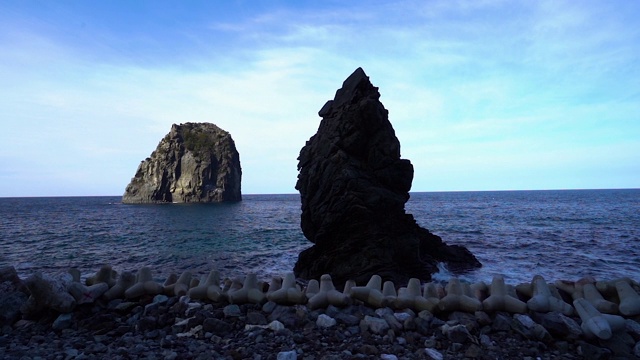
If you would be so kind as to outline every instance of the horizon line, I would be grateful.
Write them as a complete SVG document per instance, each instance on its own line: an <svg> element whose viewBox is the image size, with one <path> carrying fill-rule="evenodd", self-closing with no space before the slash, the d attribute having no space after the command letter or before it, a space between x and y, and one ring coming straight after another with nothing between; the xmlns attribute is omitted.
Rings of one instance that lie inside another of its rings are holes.
<svg viewBox="0 0 640 360"><path fill-rule="evenodd" d="M488 192L519 192L542 191L584 191L607 190L640 190L640 186L636 188L565 188L543 189L507 189L485 190L433 190L425 191L421 190L415 191L409 191L409 194L416 193L443 193ZM68 198L91 197L122 197L122 195L28 195L24 196L0 196L0 199L34 198ZM300 195L296 192L292 192L290 193L254 193L240 194L243 196L288 195Z"/></svg>

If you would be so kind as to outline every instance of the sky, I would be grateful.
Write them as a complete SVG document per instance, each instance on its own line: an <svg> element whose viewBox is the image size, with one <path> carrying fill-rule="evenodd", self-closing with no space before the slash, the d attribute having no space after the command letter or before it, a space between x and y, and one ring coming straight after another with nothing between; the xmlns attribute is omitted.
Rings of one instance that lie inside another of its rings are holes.
<svg viewBox="0 0 640 360"><path fill-rule="evenodd" d="M362 67L379 91L401 145L401 156L414 164L413 191L445 191L640 188L640 1L544 1L454 0L388 1L32 1L4 0L0 4L0 197L122 195L140 162L151 154L173 123L212 122L230 133L241 156L243 194L295 193L298 153L318 128L320 121L317 112L357 67Z"/></svg>

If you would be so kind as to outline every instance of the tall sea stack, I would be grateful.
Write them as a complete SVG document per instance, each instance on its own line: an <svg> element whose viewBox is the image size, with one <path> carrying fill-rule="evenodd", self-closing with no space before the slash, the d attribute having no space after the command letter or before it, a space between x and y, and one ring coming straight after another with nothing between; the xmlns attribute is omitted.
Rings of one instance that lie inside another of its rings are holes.
<svg viewBox="0 0 640 360"><path fill-rule="evenodd" d="M230 134L211 123L186 123L172 126L170 132L160 142L150 156L140 163L135 175L127 186L122 199L122 203L163 203L170 202L179 203L241 201L241 169L238 151Z"/></svg>
<svg viewBox="0 0 640 360"><path fill-rule="evenodd" d="M296 276L307 279L318 278L323 274L330 274L338 285L352 279L361 284L366 283L372 275L377 274L398 284L406 283L412 276L427 281L436 270L438 262L446 262L451 270L478 268L482 265L469 250L462 246L445 244L440 237L417 225L412 215L405 212L404 205L408 199L413 177L413 167L410 161L400 158L400 145L388 117L388 112L379 100L380 95L363 70L359 68L346 79L333 100L328 101L318 113L322 118L318 131L300 151L298 168L299 172L296 189L300 191L302 208L301 225L304 236L315 245L300 253L294 268Z"/></svg>

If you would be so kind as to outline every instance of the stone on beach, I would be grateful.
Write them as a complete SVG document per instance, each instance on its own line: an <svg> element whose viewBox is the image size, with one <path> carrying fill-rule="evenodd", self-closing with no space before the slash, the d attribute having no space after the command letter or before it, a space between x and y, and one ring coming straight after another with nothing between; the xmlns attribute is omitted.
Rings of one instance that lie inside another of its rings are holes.
<svg viewBox="0 0 640 360"><path fill-rule="evenodd" d="M137 300L104 302L100 301L89 306L77 304L74 311L51 317L45 323L62 339L68 334L80 334L88 329L96 339L116 336L111 341L139 336L136 344L150 344L158 338L178 354L176 358L189 357L198 349L204 349L203 344L219 349L220 344L250 351L242 353L242 358L250 357L251 351L271 357L283 349L281 344L294 345L299 354L321 354L339 343L341 349L331 353L341 358L360 357L366 355L394 354L399 358L424 357L424 347L445 350L447 358L453 352L467 358L478 358L482 353L492 358L555 357L573 359L578 347L585 351L610 353L619 358L630 358L640 337L640 325L635 314L626 319L620 316L601 313L583 296L572 302L579 314L570 317L556 311L546 313L531 311L526 315L508 315L509 309L501 306L485 306L483 311L472 312L461 307L445 307L444 312L417 311L416 299L439 298L441 291L435 283L420 284L419 279L412 279L397 294L407 308L395 313L390 307L379 307L359 301L349 305L350 299L356 299L359 287L347 281L343 292L336 290L329 275L322 277L319 288L308 291L312 299L319 294L325 294L322 306L312 303L305 305L283 306L270 301L262 307L249 302L227 305L226 301L219 302L176 295L139 296ZM295 282L295 275L288 273L283 282L273 281L273 291L265 292L266 284L260 284L255 275L249 274L244 281L227 281L229 294L248 288L255 288L267 297L279 290L295 289L299 297L307 298ZM484 292L472 291L472 286L453 277L449 282L446 295L457 295L479 301L475 296L482 297ZM501 303L491 296L513 297L502 277L496 276L490 294L484 301ZM13 320L9 327L3 326L2 331L10 331L12 336L28 326L34 327L35 321ZM206 294L207 286L219 287L219 273L211 271L206 279L202 279L200 293ZM71 294L74 284L85 286L71 280L80 278L77 273L60 278ZM0 335L0 345L11 344L13 351L21 348L13 346L13 338ZM380 277L371 277L369 287L380 292ZM385 282L387 288L380 295L391 296L396 289L391 282ZM175 345L188 339L193 339L188 348ZM75 349L100 356L80 345L74 345ZM130 343L118 343L117 348L132 349ZM586 282L579 291L581 295L588 294ZM44 346L43 337L35 337L34 342ZM334 292L336 303L331 303L328 294ZM213 357L225 357L231 354L211 353ZM89 338L76 344L94 342ZM484 311L497 311L490 316ZM150 277L140 274L139 280ZM323 341L327 345L312 345ZM36 314L25 314L25 319ZM279 345L268 345L275 340ZM98 283L104 288L107 283ZM132 351L133 357L140 358Z"/></svg>

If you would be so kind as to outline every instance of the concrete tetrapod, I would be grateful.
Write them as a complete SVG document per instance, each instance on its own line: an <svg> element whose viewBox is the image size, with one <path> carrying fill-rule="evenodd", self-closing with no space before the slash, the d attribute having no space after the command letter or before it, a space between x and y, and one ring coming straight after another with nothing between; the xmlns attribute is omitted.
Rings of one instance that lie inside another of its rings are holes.
<svg viewBox="0 0 640 360"><path fill-rule="evenodd" d="M438 306L439 300L431 298L426 298L422 296L421 285L419 279L415 278L411 278L408 283L406 288L404 287L399 289L397 298L394 305L397 309L403 309L408 308L419 311L427 310L433 313L435 308Z"/></svg>
<svg viewBox="0 0 640 360"><path fill-rule="evenodd" d="M583 298L578 298L573 303L575 308L582 321L581 327L586 336L592 337L596 337L603 340L608 340L613 336L613 332L625 328L625 319L621 316L606 314L601 314L593 305Z"/></svg>
<svg viewBox="0 0 640 360"><path fill-rule="evenodd" d="M584 298L584 286L588 284L593 284L596 282L594 278L590 276L581 278L577 281L556 280L554 284L556 288L571 296L572 300L575 300L579 298Z"/></svg>
<svg viewBox="0 0 640 360"><path fill-rule="evenodd" d="M504 311L512 313L518 313L523 314L527 312L527 304L516 298L508 295L507 287L503 275L498 275L493 277L490 289L490 296L483 301L483 309L486 311Z"/></svg>
<svg viewBox="0 0 640 360"><path fill-rule="evenodd" d="M79 282L73 281L68 287L68 291L74 298L78 304L92 303L109 290L109 287L107 283L102 282L94 284L95 285L86 286Z"/></svg>
<svg viewBox="0 0 640 360"><path fill-rule="evenodd" d="M616 287L616 282L623 281L627 283L631 286L637 286L638 284L633 282L634 281L627 277L622 277L615 279L611 280L599 281L596 282L596 286L598 290L604 297L608 299L612 297L617 297L618 295Z"/></svg>
<svg viewBox="0 0 640 360"><path fill-rule="evenodd" d="M169 275L163 284L163 294L169 296L173 296L174 294L174 288L176 283L178 279L178 275L174 273L170 273Z"/></svg>
<svg viewBox="0 0 640 360"><path fill-rule="evenodd" d="M103 265L94 275L87 278L86 281L86 285L89 286L94 285L100 283L106 283L109 288L115 286L117 278L117 272L113 270L110 265Z"/></svg>
<svg viewBox="0 0 640 360"><path fill-rule="evenodd" d="M332 305L340 307L348 305L350 302L350 297L336 290L334 286L330 275L328 274L321 275L319 292L309 298L308 304L309 308L313 310L321 308L325 308L329 305ZM309 284L311 284L310 280Z"/></svg>
<svg viewBox="0 0 640 360"><path fill-rule="evenodd" d="M614 303L603 298L603 297L597 289L594 283L589 283L581 286L581 290L582 294L586 300L594 306L599 312L609 314L618 314L619 310L618 304Z"/></svg>
<svg viewBox="0 0 640 360"><path fill-rule="evenodd" d="M278 276L274 276L269 284L268 290L267 293L268 294L278 290L282 288L283 279L282 278Z"/></svg>
<svg viewBox="0 0 640 360"><path fill-rule="evenodd" d="M351 294L350 294L353 299L359 300L375 308L385 307L385 297L381 291L382 287L382 280L379 275L373 274L366 286L357 286L351 288Z"/></svg>
<svg viewBox="0 0 640 360"><path fill-rule="evenodd" d="M343 290L343 294L344 294L350 297L351 295L351 289L357 286L356 282L353 280L347 280L345 283Z"/></svg>
<svg viewBox="0 0 640 360"><path fill-rule="evenodd" d="M615 285L620 301L619 310L622 315L629 316L634 316L640 314L640 295L632 288L630 284L626 281L621 280L615 283Z"/></svg>
<svg viewBox="0 0 640 360"><path fill-rule="evenodd" d="M76 305L76 301L73 297L67 290L70 279L69 275L61 279L44 276L40 273L36 273L25 280L25 284L30 292L30 295L26 303L21 306L21 311L26 314L36 313L44 309L52 309L62 313L68 313L72 311Z"/></svg>
<svg viewBox="0 0 640 360"><path fill-rule="evenodd" d="M203 279L198 286L190 288L188 294L190 298L202 300L208 298L208 291L210 287L214 287L216 289L220 292L220 273L216 270L211 270L206 279Z"/></svg>
<svg viewBox="0 0 640 360"><path fill-rule="evenodd" d="M306 287L304 292L307 299L309 299L314 296L318 293L320 292L320 285L317 279L310 279Z"/></svg>
<svg viewBox="0 0 640 360"><path fill-rule="evenodd" d="M233 279L226 278L224 282L223 291L227 296L227 297L232 293L239 290L243 287L243 282L244 282L243 278L239 277L236 277Z"/></svg>
<svg viewBox="0 0 640 360"><path fill-rule="evenodd" d="M138 272L136 278L136 283L132 286L126 290L124 294L127 299L137 298L146 295L157 295L163 293L163 286L153 280L151 269L147 267L142 267Z"/></svg>
<svg viewBox="0 0 640 360"><path fill-rule="evenodd" d="M130 272L126 271L119 275L115 285L106 292L104 293L104 297L108 300L112 300L118 298L122 298L124 295L126 290L128 289L136 283L136 279L134 274Z"/></svg>
<svg viewBox="0 0 640 360"><path fill-rule="evenodd" d="M267 299L274 302L278 304L284 305L301 304L305 303L307 299L304 293L297 287L294 273L291 272L286 274L284 279L279 289L267 293Z"/></svg>
<svg viewBox="0 0 640 360"><path fill-rule="evenodd" d="M183 296L187 294L189 290L192 278L192 273L189 271L184 271L180 276L175 284L174 283L173 290L173 294L178 297Z"/></svg>
<svg viewBox="0 0 640 360"><path fill-rule="evenodd" d="M232 304L244 304L246 303L259 304L263 303L266 299L266 295L263 291L259 289L258 285L257 276L255 273L249 273L246 277L243 284L242 288L235 291L229 291L228 296L229 302Z"/></svg>
<svg viewBox="0 0 640 360"><path fill-rule="evenodd" d="M382 292L382 293L384 297L384 304L392 304L394 303L397 296L395 285L392 281L385 281L383 285Z"/></svg>
<svg viewBox="0 0 640 360"><path fill-rule="evenodd" d="M446 312L460 311L473 313L482 309L482 304L479 300L464 293L463 286L457 278L451 278L446 287L446 295L440 301L438 305L439 309Z"/></svg>
<svg viewBox="0 0 640 360"><path fill-rule="evenodd" d="M537 275L532 279L533 291L533 296L527 301L527 305L530 310L538 312L546 312L557 311L569 316L573 313L573 309L571 305L553 296L552 295L548 285L542 276Z"/></svg>
<svg viewBox="0 0 640 360"><path fill-rule="evenodd" d="M489 288L483 281L476 283L470 285L471 292L475 298L476 298L481 301L483 301L490 296L489 292L490 294Z"/></svg>

